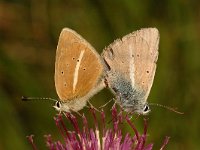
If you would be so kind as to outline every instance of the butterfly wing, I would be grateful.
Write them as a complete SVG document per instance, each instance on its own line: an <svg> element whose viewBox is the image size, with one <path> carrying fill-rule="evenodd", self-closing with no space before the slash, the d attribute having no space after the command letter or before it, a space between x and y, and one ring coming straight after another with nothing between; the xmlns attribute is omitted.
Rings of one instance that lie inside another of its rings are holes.
<svg viewBox="0 0 200 150"><path fill-rule="evenodd" d="M55 85L57 93L61 101L65 102L69 100L73 100L74 99L83 97L89 93L98 83L103 72L103 68L102 63L100 57L93 47L85 40L78 34L74 31L70 29L66 28L64 28L61 33L59 39L56 53L55 70Z"/></svg>
<svg viewBox="0 0 200 150"><path fill-rule="evenodd" d="M127 95L127 99L133 95L136 95L135 98L141 99L145 102L149 94L153 81L156 68L156 63L158 56L158 52L159 34L157 28L145 28L147 29L142 29L138 31L134 32L123 37L121 40L119 39L115 41L105 49L102 55L104 59L108 71L107 76L108 74L108 85L113 89L117 91L121 94ZM121 81L118 79L122 79Z"/></svg>
<svg viewBox="0 0 200 150"><path fill-rule="evenodd" d="M153 83L155 73L156 69L156 64L158 57L158 51L159 37L159 33L157 29L155 28L146 28L148 29L143 29L135 32L134 34L133 32L134 37L133 40L133 44L134 64L135 72L134 70L135 87L144 91L144 100L146 101ZM130 38L126 36L124 40L128 40Z"/></svg>

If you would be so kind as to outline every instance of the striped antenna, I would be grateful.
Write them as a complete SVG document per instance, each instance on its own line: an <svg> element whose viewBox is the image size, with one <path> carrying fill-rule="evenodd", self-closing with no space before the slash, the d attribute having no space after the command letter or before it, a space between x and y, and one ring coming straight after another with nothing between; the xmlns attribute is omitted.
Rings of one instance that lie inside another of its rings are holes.
<svg viewBox="0 0 200 150"><path fill-rule="evenodd" d="M46 98L36 97L28 97L22 96L21 99L23 101L30 101L37 100L41 100L48 101L46 100L53 101L57 102L58 100L50 98Z"/></svg>
<svg viewBox="0 0 200 150"><path fill-rule="evenodd" d="M149 103L148 105L161 107L176 113L178 114L182 114L181 115L185 113L181 112L180 112L175 109L177 108L174 108L167 106L155 103Z"/></svg>

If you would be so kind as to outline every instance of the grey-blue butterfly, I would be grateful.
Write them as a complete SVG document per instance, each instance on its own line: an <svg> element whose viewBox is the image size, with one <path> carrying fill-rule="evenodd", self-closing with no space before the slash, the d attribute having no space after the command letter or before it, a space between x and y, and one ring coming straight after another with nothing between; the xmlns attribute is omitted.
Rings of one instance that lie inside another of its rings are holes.
<svg viewBox="0 0 200 150"><path fill-rule="evenodd" d="M148 96L153 83L155 73L156 69L156 64L158 57L159 33L156 28L145 28L140 30L139 30L129 34L120 39L115 40L114 42L104 49L102 55L105 65L105 78L107 86L109 87L116 97L116 102L127 112L141 114L146 115L150 110L147 101Z"/></svg>

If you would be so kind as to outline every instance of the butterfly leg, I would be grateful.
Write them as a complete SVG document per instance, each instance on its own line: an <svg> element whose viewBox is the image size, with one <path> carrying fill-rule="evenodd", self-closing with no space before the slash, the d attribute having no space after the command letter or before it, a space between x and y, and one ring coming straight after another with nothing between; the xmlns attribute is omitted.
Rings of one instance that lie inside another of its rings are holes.
<svg viewBox="0 0 200 150"><path fill-rule="evenodd" d="M98 112L100 112L97 108L93 106L91 102L88 100L88 102L89 106L86 107L91 108L97 111Z"/></svg>
<svg viewBox="0 0 200 150"><path fill-rule="evenodd" d="M70 112L73 112L77 114L78 116L82 117L84 116L77 111L72 110L74 109L70 109Z"/></svg>
<svg viewBox="0 0 200 150"><path fill-rule="evenodd" d="M107 102L103 105L99 107L99 109L103 108L109 104L110 102L114 100L114 98L113 98Z"/></svg>
<svg viewBox="0 0 200 150"><path fill-rule="evenodd" d="M109 87L108 82L105 76L104 81L105 87L108 88Z"/></svg>

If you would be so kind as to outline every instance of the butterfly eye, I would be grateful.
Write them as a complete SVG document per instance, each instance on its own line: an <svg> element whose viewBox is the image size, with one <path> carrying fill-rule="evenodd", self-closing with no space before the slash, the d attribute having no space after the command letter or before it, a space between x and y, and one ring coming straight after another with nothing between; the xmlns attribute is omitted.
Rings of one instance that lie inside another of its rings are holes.
<svg viewBox="0 0 200 150"><path fill-rule="evenodd" d="M57 101L56 104L57 108L60 108L61 105L59 101Z"/></svg>
<svg viewBox="0 0 200 150"><path fill-rule="evenodd" d="M148 105L145 105L143 111L145 112L143 113L147 113L151 110L150 109Z"/></svg>

